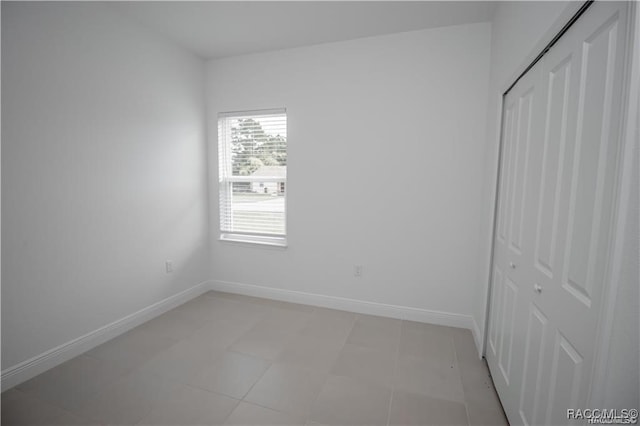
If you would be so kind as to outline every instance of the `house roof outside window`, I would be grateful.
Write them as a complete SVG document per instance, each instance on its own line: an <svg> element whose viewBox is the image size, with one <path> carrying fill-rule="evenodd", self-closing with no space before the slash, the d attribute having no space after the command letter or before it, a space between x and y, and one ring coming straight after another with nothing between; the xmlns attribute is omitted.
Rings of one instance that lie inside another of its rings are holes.
<svg viewBox="0 0 640 426"><path fill-rule="evenodd" d="M260 177L262 176L267 177L281 177L286 178L286 166L262 166L254 172L251 176Z"/></svg>

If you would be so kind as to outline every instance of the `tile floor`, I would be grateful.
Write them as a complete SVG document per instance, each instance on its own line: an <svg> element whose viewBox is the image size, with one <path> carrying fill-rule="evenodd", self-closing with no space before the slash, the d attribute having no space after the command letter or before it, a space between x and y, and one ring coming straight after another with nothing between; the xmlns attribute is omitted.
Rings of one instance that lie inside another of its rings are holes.
<svg viewBox="0 0 640 426"><path fill-rule="evenodd" d="M215 292L209 292L2 394L2 425L367 425L502 425L507 423L484 362L478 358L470 332L466 330L370 316Z"/></svg>

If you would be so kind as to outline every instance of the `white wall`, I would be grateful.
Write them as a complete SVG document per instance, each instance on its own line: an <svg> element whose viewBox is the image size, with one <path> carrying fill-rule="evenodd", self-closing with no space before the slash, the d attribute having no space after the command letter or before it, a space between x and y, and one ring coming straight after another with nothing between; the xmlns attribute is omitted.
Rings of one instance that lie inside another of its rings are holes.
<svg viewBox="0 0 640 426"><path fill-rule="evenodd" d="M207 68L211 185L212 278L218 280L460 314L470 317L477 280L477 254L481 207L484 145L489 68L490 24L473 24L398 34L211 61ZM270 249L218 241L217 152L216 118L217 112L286 107L288 116L288 249ZM363 265L363 278L353 278L353 265Z"/></svg>
<svg viewBox="0 0 640 426"><path fill-rule="evenodd" d="M2 3L2 366L3 370L208 279L205 145L203 61L149 33L115 13L109 7L96 3ZM171 276L164 273L164 259L173 259L175 271Z"/></svg>

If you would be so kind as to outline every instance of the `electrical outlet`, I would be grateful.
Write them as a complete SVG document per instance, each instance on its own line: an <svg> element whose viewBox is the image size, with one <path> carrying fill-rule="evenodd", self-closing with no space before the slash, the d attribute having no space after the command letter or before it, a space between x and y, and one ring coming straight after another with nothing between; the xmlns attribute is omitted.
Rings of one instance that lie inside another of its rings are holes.
<svg viewBox="0 0 640 426"><path fill-rule="evenodd" d="M362 277L363 269L362 265L354 265L354 277Z"/></svg>
<svg viewBox="0 0 640 426"><path fill-rule="evenodd" d="M166 262L165 260L166 273L172 273L173 271L173 265L172 261L168 260Z"/></svg>

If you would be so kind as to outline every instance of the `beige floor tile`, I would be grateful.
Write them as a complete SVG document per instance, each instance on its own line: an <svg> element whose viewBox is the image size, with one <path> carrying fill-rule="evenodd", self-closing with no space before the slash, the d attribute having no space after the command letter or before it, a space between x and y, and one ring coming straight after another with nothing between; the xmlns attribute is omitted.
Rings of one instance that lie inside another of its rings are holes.
<svg viewBox="0 0 640 426"><path fill-rule="evenodd" d="M257 324L253 321L226 320L222 319L220 320L208 321L194 332L189 338L191 340L198 340L200 339L214 342L216 346L224 347L228 347Z"/></svg>
<svg viewBox="0 0 640 426"><path fill-rule="evenodd" d="M150 412L154 405L168 396L180 386L176 381L137 370L120 379L113 385L95 397L77 414L92 421L108 424L136 424Z"/></svg>
<svg viewBox="0 0 640 426"><path fill-rule="evenodd" d="M173 309L139 326L138 329L162 337L168 337L176 340L180 340L185 338L192 334L198 327L204 323L204 319L197 319L187 315L179 309Z"/></svg>
<svg viewBox="0 0 640 426"><path fill-rule="evenodd" d="M447 368L455 362L455 354L452 329L448 327L404 321L400 340L399 355L426 358L431 360L440 362L443 368Z"/></svg>
<svg viewBox="0 0 640 426"><path fill-rule="evenodd" d="M508 426L509 424L502 408L499 403L497 404L489 404L473 401L475 402L468 402L466 406L470 425L497 426Z"/></svg>
<svg viewBox="0 0 640 426"><path fill-rule="evenodd" d="M395 389L412 393L416 393L436 398L464 403L464 393L459 370L457 366L453 364L444 368L440 362L433 362L429 359L412 357L399 357L394 381Z"/></svg>
<svg viewBox="0 0 640 426"><path fill-rule="evenodd" d="M461 379L466 402L473 401L488 404L498 404L498 399L497 394L492 381L491 376L485 362L471 369L468 365L461 365Z"/></svg>
<svg viewBox="0 0 640 426"><path fill-rule="evenodd" d="M3 426L14 425L62 425L64 420L65 416L71 416L71 414L51 404L42 401L37 398L26 393L15 389L11 389L3 393L1 399L2 406L1 415L1 423Z"/></svg>
<svg viewBox="0 0 640 426"><path fill-rule="evenodd" d="M507 424L485 361L479 358L471 333L467 330L378 317L237 295L211 292L201 296L123 335L2 394L2 424L87 424L120 425L137 423L186 425L190 424L295 425L386 425L389 418L392 424Z"/></svg>
<svg viewBox="0 0 640 426"><path fill-rule="evenodd" d="M125 370L116 367L107 362L86 356L80 355L19 385L17 389L30 393L39 399L53 404L67 410L80 410L90 398L125 374Z"/></svg>
<svg viewBox="0 0 640 426"><path fill-rule="evenodd" d="M229 349L261 358L269 360L275 360L284 349L287 344L296 337L296 334L289 333L262 327L254 327L234 342Z"/></svg>
<svg viewBox="0 0 640 426"><path fill-rule="evenodd" d="M359 315L356 320L347 340L347 343L387 352L391 354L395 354L397 350L400 332L401 321L392 319L363 315Z"/></svg>
<svg viewBox="0 0 640 426"><path fill-rule="evenodd" d="M323 385L326 378L326 373L290 365L282 364L273 364L245 397L246 401L250 402L279 411L290 413L306 417L311 406Z"/></svg>
<svg viewBox="0 0 640 426"><path fill-rule="evenodd" d="M470 330L462 329L453 329L453 338L457 361L461 367L464 365L476 366L482 364L483 362L482 358L480 357Z"/></svg>
<svg viewBox="0 0 640 426"><path fill-rule="evenodd" d="M466 410L464 404L456 402L437 399L421 395L399 391L395 391L393 395L389 421L389 425L415 425L424 426L431 425L435 426L440 425L468 425Z"/></svg>
<svg viewBox="0 0 640 426"><path fill-rule="evenodd" d="M354 323L359 314L354 313L346 311L328 308L320 307L316 307L314 310L314 316L319 317L317 318L337 319Z"/></svg>
<svg viewBox="0 0 640 426"><path fill-rule="evenodd" d="M147 372L158 375L165 376L181 383L189 383L193 377L200 373L207 366L212 365L217 358L223 355L226 351L224 347L217 346L215 341L211 340L194 338L191 338L181 341L156 355L147 362L141 365L140 369Z"/></svg>
<svg viewBox="0 0 640 426"><path fill-rule="evenodd" d="M255 323L261 322L266 313L270 312L271 307L259 304L243 302L239 302L227 301L231 310L228 307L224 312L224 319L239 321L252 321Z"/></svg>
<svg viewBox="0 0 640 426"><path fill-rule="evenodd" d="M403 330L409 330L420 331L428 333L437 334L442 334L447 336L452 337L454 332L460 330L458 328L415 321L407 320L402 320L402 326Z"/></svg>
<svg viewBox="0 0 640 426"><path fill-rule="evenodd" d="M101 345L87 352L86 355L100 360L108 362L118 368L129 371L139 366L162 351L177 343L176 339L165 336L160 336L142 329L136 328Z"/></svg>
<svg viewBox="0 0 640 426"><path fill-rule="evenodd" d="M262 376L269 366L271 362L248 355L229 351L222 355L211 365L205 367L188 383L205 390L221 393L237 399L242 399L253 386Z"/></svg>
<svg viewBox="0 0 640 426"><path fill-rule="evenodd" d="M317 399L312 408L309 420L322 425L386 425L391 394L391 389L364 383L348 377L330 375L326 381Z"/></svg>
<svg viewBox="0 0 640 426"><path fill-rule="evenodd" d="M280 301L277 306L283 309L291 310L300 312L313 313L318 309L314 306Z"/></svg>
<svg viewBox="0 0 640 426"><path fill-rule="evenodd" d="M102 426L95 423L93 423L87 420L69 412L66 412L54 417L53 418L51 423L52 425L69 426Z"/></svg>
<svg viewBox="0 0 640 426"><path fill-rule="evenodd" d="M277 307L281 302L269 299L261 298L250 296L232 293L213 291L206 293L206 296L218 299L227 300L247 304L252 304L257 306L268 307Z"/></svg>
<svg viewBox="0 0 640 426"><path fill-rule="evenodd" d="M185 315L190 317L197 321L205 322L210 321L225 320L249 322L253 324L257 323L264 314L264 309L257 305L224 298L212 297L204 295L198 298L184 304L177 308L182 311Z"/></svg>
<svg viewBox="0 0 640 426"><path fill-rule="evenodd" d="M375 326L380 329L391 329L395 330L401 327L403 321L399 319L388 317L371 315L363 314L357 314L356 321L362 324L367 324Z"/></svg>
<svg viewBox="0 0 640 426"><path fill-rule="evenodd" d="M156 404L151 411L139 424L144 425L218 425L223 423L239 402L238 400L222 395L185 385L178 388L166 398Z"/></svg>
<svg viewBox="0 0 640 426"><path fill-rule="evenodd" d="M497 401L497 396L489 370L485 360L478 357L475 348L475 344L467 342L467 348L462 350L456 345L456 356L457 358L466 399L480 401Z"/></svg>
<svg viewBox="0 0 640 426"><path fill-rule="evenodd" d="M277 331L287 333L297 333L304 328L311 318L313 314L312 313L288 309L279 308L274 307L267 310L259 322L255 327L256 330L261 331Z"/></svg>
<svg viewBox="0 0 640 426"><path fill-rule="evenodd" d="M292 365L314 369L327 372L331 369L339 355L341 350L344 345L333 340L314 338L303 333L289 342L276 361Z"/></svg>
<svg viewBox="0 0 640 426"><path fill-rule="evenodd" d="M335 375L346 376L358 379L362 381L388 387L392 387L392 381L394 373L395 361L395 355L389 352L351 344L345 344L331 371Z"/></svg>
<svg viewBox="0 0 640 426"><path fill-rule="evenodd" d="M280 412L253 404L245 402L241 402L223 424L227 425L250 426L293 426L304 425L304 420L293 415Z"/></svg>
<svg viewBox="0 0 640 426"><path fill-rule="evenodd" d="M469 399L465 398L470 423L485 424L493 419L497 419L501 421L494 423L496 424L503 424L508 423L500 401L495 390L487 388L473 396Z"/></svg>
<svg viewBox="0 0 640 426"><path fill-rule="evenodd" d="M243 303L248 303L260 306L261 307L284 309L301 312L311 312L315 311L315 307L310 305L304 305L272 299L261 298L236 294L212 291L207 293L207 296L220 298Z"/></svg>
<svg viewBox="0 0 640 426"><path fill-rule="evenodd" d="M348 313L326 309L316 310L301 332L303 335L320 339L329 340L341 343L344 343L348 337L355 323L356 314Z"/></svg>
<svg viewBox="0 0 640 426"><path fill-rule="evenodd" d="M205 321L209 320L214 308L216 307L217 301L203 295L199 297L191 300L177 307L175 310L180 312L184 317L188 318L197 323L203 324Z"/></svg>

